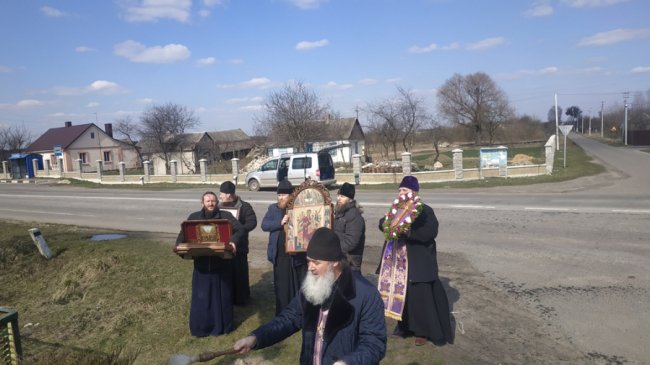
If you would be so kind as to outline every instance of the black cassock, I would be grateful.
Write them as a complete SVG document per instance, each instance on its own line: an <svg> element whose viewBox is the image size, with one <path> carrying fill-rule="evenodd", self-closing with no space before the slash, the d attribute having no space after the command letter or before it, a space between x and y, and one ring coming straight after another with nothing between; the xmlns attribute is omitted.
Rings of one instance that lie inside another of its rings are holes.
<svg viewBox="0 0 650 365"><path fill-rule="evenodd" d="M211 335L216 336L234 331L232 286L233 276L233 259L225 259L215 256L203 256L194 259L194 267L192 279L192 291L189 322L190 331L192 336L202 337ZM219 219L228 219L232 225L232 235L231 240L237 245L244 229L239 222L228 212L216 210L210 214L202 210L191 214L186 220ZM182 231L177 239L177 243L184 242Z"/></svg>

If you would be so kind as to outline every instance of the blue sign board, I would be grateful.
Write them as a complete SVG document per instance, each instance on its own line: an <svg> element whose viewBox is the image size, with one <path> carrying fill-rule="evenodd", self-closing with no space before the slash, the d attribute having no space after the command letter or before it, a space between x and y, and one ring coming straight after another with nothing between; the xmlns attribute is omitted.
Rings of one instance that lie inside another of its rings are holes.
<svg viewBox="0 0 650 365"><path fill-rule="evenodd" d="M62 156L62 150L61 145L55 145L53 149L55 156L59 157Z"/></svg>
<svg viewBox="0 0 650 365"><path fill-rule="evenodd" d="M507 154L508 150L507 147L502 146L494 148L480 148L480 164L481 168L499 167L501 168L507 166Z"/></svg>

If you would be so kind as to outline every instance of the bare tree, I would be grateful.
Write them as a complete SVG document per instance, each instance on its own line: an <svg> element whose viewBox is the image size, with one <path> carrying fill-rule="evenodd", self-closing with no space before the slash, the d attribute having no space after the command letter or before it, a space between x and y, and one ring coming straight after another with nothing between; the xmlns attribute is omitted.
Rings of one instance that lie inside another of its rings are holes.
<svg viewBox="0 0 650 365"><path fill-rule="evenodd" d="M154 105L144 112L141 117L140 135L145 143L162 158L165 160L167 173L169 173L169 163L171 159L171 154L178 151L184 141L183 135L188 130L199 125L200 121L194 116L193 112L187 109L186 107L171 103L160 105Z"/></svg>
<svg viewBox="0 0 650 365"><path fill-rule="evenodd" d="M114 127L114 131L125 138L124 142L133 147L138 155L141 165L143 165L144 159L141 150L140 146L137 146L142 134L140 126L135 123L130 116L125 116L127 117L120 118L116 120L116 126Z"/></svg>
<svg viewBox="0 0 650 365"><path fill-rule="evenodd" d="M397 157L397 144L400 139L400 129L399 125L400 121L399 115L400 111L398 105L392 100L386 100L378 104L368 106L368 111L371 131L377 135L381 144L382 144L386 153L386 157L388 157L388 150L392 148L395 160Z"/></svg>
<svg viewBox="0 0 650 365"><path fill-rule="evenodd" d="M259 135L268 135L273 142L289 141L300 150L304 150L307 142L317 140L325 131L324 123L320 123L316 121L323 120L329 108L327 105L322 104L318 96L301 81L288 83L279 89L271 92L264 103L266 113L261 117L255 119L255 132Z"/></svg>
<svg viewBox="0 0 650 365"><path fill-rule="evenodd" d="M11 153L23 152L32 142L32 136L30 131L26 128L24 124L0 128L0 153L3 161L7 159Z"/></svg>
<svg viewBox="0 0 650 365"><path fill-rule="evenodd" d="M483 133L486 132L492 139L500 124L513 114L505 94L487 74L479 72L464 76L456 74L446 81L444 85L438 90L438 109L441 115L447 118L454 123L473 130L474 138L477 145L481 144Z"/></svg>
<svg viewBox="0 0 650 365"><path fill-rule="evenodd" d="M424 106L423 99L417 97L409 90L398 87L398 119L399 121L398 126L400 130L402 144L406 152L410 152L413 144L413 140L415 133L433 118L431 116Z"/></svg>

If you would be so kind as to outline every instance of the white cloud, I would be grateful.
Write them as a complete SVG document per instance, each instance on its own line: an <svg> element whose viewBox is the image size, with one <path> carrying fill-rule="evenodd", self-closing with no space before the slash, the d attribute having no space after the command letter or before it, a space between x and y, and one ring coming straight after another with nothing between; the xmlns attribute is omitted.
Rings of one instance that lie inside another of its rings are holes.
<svg viewBox="0 0 650 365"><path fill-rule="evenodd" d="M538 17L549 16L553 14L554 10L552 6L547 3L536 3L530 8L524 12L524 15L530 17Z"/></svg>
<svg viewBox="0 0 650 365"><path fill-rule="evenodd" d="M572 7L578 8L591 7L597 7L614 5L620 3L628 1L629 0L563 0L563 4L564 3Z"/></svg>
<svg viewBox="0 0 650 365"><path fill-rule="evenodd" d="M240 88L244 89L249 88L256 88L263 89L267 88L271 86L271 80L265 77L261 77L259 78L254 78L250 80L246 81L240 83L235 85L229 84L221 84L217 86L220 88L226 89L229 88Z"/></svg>
<svg viewBox="0 0 650 365"><path fill-rule="evenodd" d="M378 83L378 81L374 79L370 78L365 78L358 81L359 84L368 86L370 85L374 85Z"/></svg>
<svg viewBox="0 0 650 365"><path fill-rule="evenodd" d="M265 99L263 97L257 96L258 97L253 97L247 98L249 97L239 98L231 98L225 101L226 104L238 104L256 102L261 102Z"/></svg>
<svg viewBox="0 0 650 365"><path fill-rule="evenodd" d="M24 109L30 108L39 107L43 105L41 101L33 99L25 99L17 102L16 105L17 108L26 108Z"/></svg>
<svg viewBox="0 0 650 365"><path fill-rule="evenodd" d="M65 96L72 96L88 94L114 94L119 93L124 91L122 87L116 83L110 81L102 80L96 80L89 85L84 87L55 87L53 91L56 95Z"/></svg>
<svg viewBox="0 0 650 365"><path fill-rule="evenodd" d="M142 44L132 40L127 40L127 41L114 45L114 53L119 56L123 57L133 62L144 63L155 63L157 64L172 63L184 60L190 57L191 53L187 47L181 44L170 44L163 46L157 46L147 47Z"/></svg>
<svg viewBox="0 0 650 365"><path fill-rule="evenodd" d="M385 80L387 84L388 83L392 83L390 84L399 83L402 79L400 78L390 78Z"/></svg>
<svg viewBox="0 0 650 365"><path fill-rule="evenodd" d="M89 102L86 107L89 108L95 108L101 105L99 104L101 103L95 102Z"/></svg>
<svg viewBox="0 0 650 365"><path fill-rule="evenodd" d="M75 48L75 51L79 53L84 53L91 52L95 51L95 49L90 47L83 46L79 46Z"/></svg>
<svg viewBox="0 0 650 365"><path fill-rule="evenodd" d="M328 1L329 0L288 0L297 7L304 10L312 9L316 9L317 8L322 4Z"/></svg>
<svg viewBox="0 0 650 365"><path fill-rule="evenodd" d="M327 89L334 90L343 90L352 88L354 86L351 84L339 84L333 81L329 81L324 87Z"/></svg>
<svg viewBox="0 0 650 365"><path fill-rule="evenodd" d="M192 0L131 0L121 2L124 13L125 20L129 22L156 22L160 19L170 19L182 22L188 22L190 18Z"/></svg>
<svg viewBox="0 0 650 365"><path fill-rule="evenodd" d="M438 50L452 50L457 49L461 46L460 45L457 41L446 46L439 46L435 43L432 43L427 46L422 47L416 46L411 46L408 50L408 52L417 54L420 53L427 53Z"/></svg>
<svg viewBox="0 0 650 365"><path fill-rule="evenodd" d="M199 59L195 62L199 65L202 66L207 66L216 64L217 61L215 57L208 57L206 58Z"/></svg>
<svg viewBox="0 0 650 365"><path fill-rule="evenodd" d="M496 77L501 80L514 80L529 76L533 77L536 76L541 76L553 74L557 74L560 70L555 66L546 67L541 69L532 70L526 69L517 71L510 73L506 73L498 74Z"/></svg>
<svg viewBox="0 0 650 365"><path fill-rule="evenodd" d="M240 110L253 111L257 111L262 110L264 109L264 105L250 105L248 106L244 106L239 108Z"/></svg>
<svg viewBox="0 0 650 365"><path fill-rule="evenodd" d="M473 43L468 44L465 48L468 50L473 51L484 50L498 46L505 43L505 37L493 37L491 38L487 38L483 40Z"/></svg>
<svg viewBox="0 0 650 365"><path fill-rule="evenodd" d="M639 66L634 68L630 71L633 73L643 73L650 72L650 67L648 66Z"/></svg>
<svg viewBox="0 0 650 365"><path fill-rule="evenodd" d="M322 47L329 45L329 41L326 39L320 39L322 40L314 41L301 41L294 47L298 50L309 50Z"/></svg>
<svg viewBox="0 0 650 365"><path fill-rule="evenodd" d="M639 39L645 38L650 36L650 28L624 29L618 29L597 33L591 36L581 39L577 46L603 46L608 45Z"/></svg>
<svg viewBox="0 0 650 365"><path fill-rule="evenodd" d="M41 12L46 16L51 17L63 17L67 15L66 13L58 9L48 6L44 6L40 8Z"/></svg>
<svg viewBox="0 0 650 365"><path fill-rule="evenodd" d="M0 73L8 73L12 72L12 69L9 67L2 65L0 65Z"/></svg>

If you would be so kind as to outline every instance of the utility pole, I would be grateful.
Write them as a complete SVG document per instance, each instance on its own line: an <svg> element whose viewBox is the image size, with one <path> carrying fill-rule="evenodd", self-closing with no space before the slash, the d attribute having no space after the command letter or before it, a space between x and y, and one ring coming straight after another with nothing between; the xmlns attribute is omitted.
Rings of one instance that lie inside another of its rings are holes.
<svg viewBox="0 0 650 365"><path fill-rule="evenodd" d="M604 136L604 131L603 133L604 126L604 122L603 124L604 119L603 112L604 105L604 101L601 101L601 138L605 137Z"/></svg>
<svg viewBox="0 0 650 365"><path fill-rule="evenodd" d="M591 125L592 113L590 108L589 113L589 118L588 129L588 133L591 137L591 129L592 131Z"/></svg>
<svg viewBox="0 0 650 365"><path fill-rule="evenodd" d="M555 110L556 138L556 151L559 151L559 121L558 110L557 93L555 93Z"/></svg>
<svg viewBox="0 0 650 365"><path fill-rule="evenodd" d="M627 147L627 99L631 92L627 91L623 93L623 100L625 100L625 140L625 144Z"/></svg>

